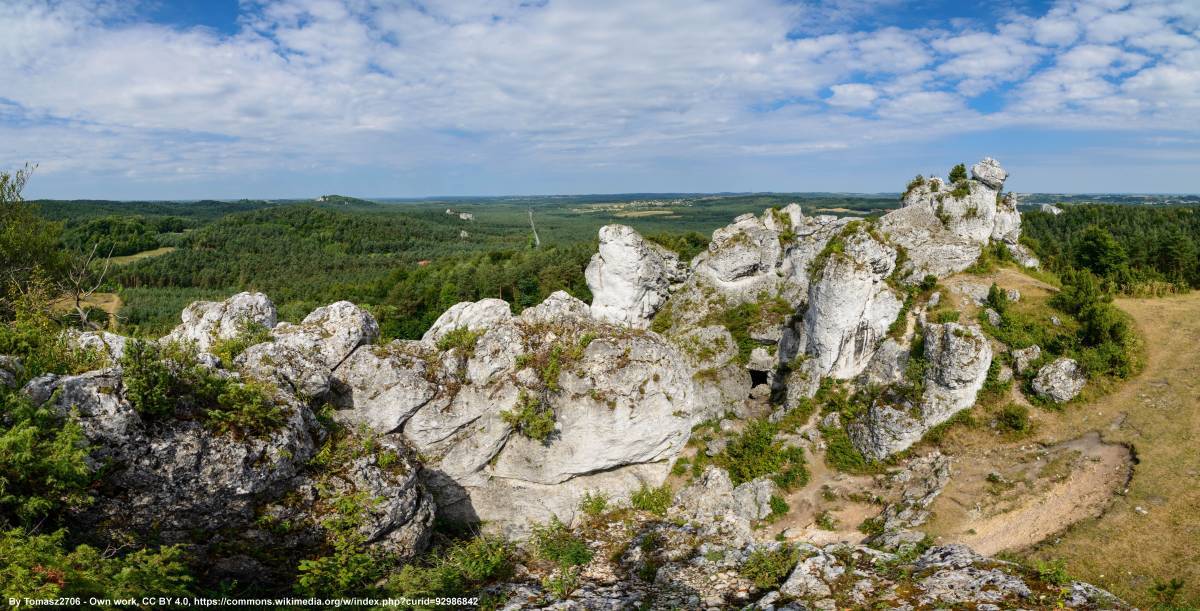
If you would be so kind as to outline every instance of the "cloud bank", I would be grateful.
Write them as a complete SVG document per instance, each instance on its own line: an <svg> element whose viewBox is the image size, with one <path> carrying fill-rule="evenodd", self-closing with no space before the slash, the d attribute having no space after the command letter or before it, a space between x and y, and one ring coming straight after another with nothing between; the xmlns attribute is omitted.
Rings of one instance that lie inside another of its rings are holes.
<svg viewBox="0 0 1200 611"><path fill-rule="evenodd" d="M944 19L935 14L897 26L863 18L863 3L691 0L377 2L369 0L266 0L242 3L237 25L228 31L154 23L123 2L15 2L0 7L0 167L39 162L38 193L59 196L130 197L287 196L336 191L364 195L662 190L894 190L899 179L931 164L992 151L1029 160L1027 191L1057 187L1037 164L1057 167L1064 192L1125 167L1128 190L1198 190L1198 179L1175 175L1200 163L1200 4L1192 0L1070 0L1036 12ZM908 11L892 2L876 2L873 11Z"/></svg>

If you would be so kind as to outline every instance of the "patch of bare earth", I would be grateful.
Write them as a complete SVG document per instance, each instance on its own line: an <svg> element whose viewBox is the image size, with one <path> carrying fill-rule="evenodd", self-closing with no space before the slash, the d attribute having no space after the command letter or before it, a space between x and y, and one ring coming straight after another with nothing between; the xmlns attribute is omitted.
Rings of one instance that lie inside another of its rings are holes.
<svg viewBox="0 0 1200 611"><path fill-rule="evenodd" d="M943 542L961 541L988 553L1007 551L1031 561L1063 559L1071 576L1099 585L1130 602L1148 606L1158 601L1151 589L1176 577L1186 584L1175 601L1200 604L1200 310L1200 293L1155 299L1118 299L1117 306L1131 315L1145 342L1146 367L1139 376L1099 392L1093 383L1078 400L1057 411L1029 408L1034 432L1017 444L984 427L954 429L941 446L955 456L954 475L942 496L934 504L928 531Z"/></svg>
<svg viewBox="0 0 1200 611"><path fill-rule="evenodd" d="M1116 494L1122 491L1130 475L1132 464L1129 449L1119 444L1105 443L1095 431L1073 440L1048 446L1039 444L1009 445L977 449L956 458L954 473L949 484L933 505L934 517L927 530L941 542L960 542L988 555L1027 548L1084 519L1101 515Z"/></svg>

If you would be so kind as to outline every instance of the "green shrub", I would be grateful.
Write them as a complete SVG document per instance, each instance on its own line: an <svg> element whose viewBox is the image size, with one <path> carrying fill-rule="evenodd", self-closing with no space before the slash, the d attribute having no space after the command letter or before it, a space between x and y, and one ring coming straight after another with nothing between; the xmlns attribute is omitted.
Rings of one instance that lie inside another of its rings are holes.
<svg viewBox="0 0 1200 611"><path fill-rule="evenodd" d="M1066 564L1064 560L1059 559L1044 561L1038 561L1035 566L1035 569L1041 579L1049 583L1060 586L1068 585L1072 580L1066 569Z"/></svg>
<svg viewBox="0 0 1200 611"><path fill-rule="evenodd" d="M556 423L553 410L543 406L541 401L535 396L523 390L519 394L518 401L514 410L504 410L500 412L502 420L513 427L521 434L527 437L544 443L554 431Z"/></svg>
<svg viewBox="0 0 1200 611"><path fill-rule="evenodd" d="M246 320L239 327L238 333L233 338L216 340L211 346L211 353L221 359L222 364L227 367L231 367L235 359L249 347L272 339L271 330L261 324L254 321Z"/></svg>
<svg viewBox="0 0 1200 611"><path fill-rule="evenodd" d="M462 354L467 357L473 356L478 339L484 333L481 331L473 331L464 325L453 329L441 337L437 342L437 348L442 351L456 349Z"/></svg>
<svg viewBox="0 0 1200 611"><path fill-rule="evenodd" d="M732 439L715 461L729 472L732 482L736 485L769 475L782 489L787 490L806 484L809 476L803 448L787 446L774 439L779 425L764 418L749 421L741 434Z"/></svg>
<svg viewBox="0 0 1200 611"><path fill-rule="evenodd" d="M83 544L69 551L64 546L65 531L60 530L51 534L32 534L18 528L0 532L0 597L53 599L78 597L86 600L91 597L106 598L139 598L153 592L155 596L176 597L189 596L191 579L185 568L183 551L176 546L140 550L124 555L115 555Z"/></svg>
<svg viewBox="0 0 1200 611"><path fill-rule="evenodd" d="M582 539L574 535L557 517L553 517L550 522L543 525L534 525L532 529L532 540L537 554L541 559L555 563L565 570L570 567L585 565L591 561L594 555L592 551Z"/></svg>
<svg viewBox="0 0 1200 611"><path fill-rule="evenodd" d="M219 395L217 405L205 411L206 421L209 426L219 433L230 432L239 437L250 437L266 434L282 427L286 421L285 413L276 403L274 397L274 388L267 384L256 380L249 380L244 383L227 383Z"/></svg>
<svg viewBox="0 0 1200 611"><path fill-rule="evenodd" d="M775 550L760 548L752 552L740 569L741 575L753 582L754 586L759 589L767 589L776 587L789 575L799 560L799 551L789 545L785 544Z"/></svg>
<svg viewBox="0 0 1200 611"><path fill-rule="evenodd" d="M539 370L539 377L546 388L553 392L559 391L558 380L561 373L562 346L557 344L552 347L545 364Z"/></svg>
<svg viewBox="0 0 1200 611"><path fill-rule="evenodd" d="M967 180L968 176L965 164L959 163L952 168L948 176L949 182L954 183Z"/></svg>
<svg viewBox="0 0 1200 611"><path fill-rule="evenodd" d="M954 187L950 194L954 199L961 199L970 195L970 183L965 180L954 182Z"/></svg>
<svg viewBox="0 0 1200 611"><path fill-rule="evenodd" d="M513 551L509 543L498 537L483 536L461 541L455 541L446 547L434 550L426 556L425 562L415 562L407 564L389 577L385 589L390 595L413 599L461 596L466 592L475 592L482 584L511 576ZM437 607L416 606L421 609L433 609Z"/></svg>
<svg viewBox="0 0 1200 611"><path fill-rule="evenodd" d="M777 295L773 297L761 292L755 302L743 303L708 316L701 324L705 325L720 324L728 329L737 349L736 362L743 364L748 362L753 349L761 345L750 336L750 328L765 322L781 322L793 313L793 308L787 301Z"/></svg>
<svg viewBox="0 0 1200 611"><path fill-rule="evenodd" d="M599 491L595 492L587 491L580 502L580 509L587 515L594 517L598 516L604 513L608 505L608 494Z"/></svg>
<svg viewBox="0 0 1200 611"><path fill-rule="evenodd" d="M833 515L830 511L824 511L818 515L815 521L817 527L823 530L832 531L837 530L837 522Z"/></svg>
<svg viewBox="0 0 1200 611"><path fill-rule="evenodd" d="M390 576L385 589L394 596L412 599L434 599L439 597L459 595L463 593L464 585L460 575L446 564L438 564L427 566L411 563L404 566L397 572ZM433 609L437 607L415 605L415 609Z"/></svg>
<svg viewBox="0 0 1200 611"><path fill-rule="evenodd" d="M160 347L152 342L129 341L120 363L123 371L122 380L126 398L136 411L145 416L154 417L168 416L174 414L182 384L166 359Z"/></svg>
<svg viewBox="0 0 1200 611"><path fill-rule="evenodd" d="M335 498L330 504L333 510L322 522L326 537L326 546L331 550L328 554L300 561L297 566L296 591L303 596L353 596L372 586L383 576L386 565L381 559L372 553L365 536L360 532L368 507L374 503L364 491Z"/></svg>
<svg viewBox="0 0 1200 611"><path fill-rule="evenodd" d="M672 502L673 492L668 484L655 488L644 485L631 495L631 505L636 509L647 511L659 516L665 516Z"/></svg>
<svg viewBox="0 0 1200 611"><path fill-rule="evenodd" d="M938 310L934 315L935 322L941 324L953 322L958 322L960 318L960 311L949 309Z"/></svg>
<svg viewBox="0 0 1200 611"><path fill-rule="evenodd" d="M772 495L769 500L770 513L768 517L768 521L773 521L787 514L790 510L789 504L781 497L777 495Z"/></svg>
<svg viewBox="0 0 1200 611"><path fill-rule="evenodd" d="M181 411L192 411L210 428L220 433L231 433L240 437L262 436L279 429L286 421L286 414L274 401L274 389L268 384L250 379L244 383L222 377L198 362L194 349L177 343L164 347L150 342L133 341L128 343L125 354L121 361L126 398L139 413L151 418L169 417Z"/></svg>
<svg viewBox="0 0 1200 611"><path fill-rule="evenodd" d="M878 468L870 463L852 443L844 428L840 427L821 427L820 432L826 444L825 462L832 468L845 473L858 474L874 473Z"/></svg>
<svg viewBox="0 0 1200 611"><path fill-rule="evenodd" d="M994 282L990 287L985 301L986 305L990 307L998 313L1002 314L1006 312L1008 308L1008 300L1007 293Z"/></svg>
<svg viewBox="0 0 1200 611"><path fill-rule="evenodd" d="M998 424L1003 428L1011 432L1018 433L1023 433L1028 431L1031 425L1029 417L1028 408L1023 405L1015 403L1010 403L1002 408L997 417Z"/></svg>
<svg viewBox="0 0 1200 611"><path fill-rule="evenodd" d="M0 524L4 523L3 516L15 516L20 523L31 525L65 507L81 507L90 502L88 488L95 477L86 461L88 454L82 430L74 421L62 418L48 408L33 406L25 396L0 388Z"/></svg>
<svg viewBox="0 0 1200 611"><path fill-rule="evenodd" d="M485 535L451 545L443 554L447 564L466 582L477 583L507 575L511 570L512 549L507 541L499 537Z"/></svg>
<svg viewBox="0 0 1200 611"><path fill-rule="evenodd" d="M579 577L579 571L577 567L560 567L559 571L546 577L542 581L543 587L557 598L561 600L568 598L578 587Z"/></svg>
<svg viewBox="0 0 1200 611"><path fill-rule="evenodd" d="M874 537L883 534L885 525L883 519L877 515L863 520L858 527L858 530L869 537Z"/></svg>

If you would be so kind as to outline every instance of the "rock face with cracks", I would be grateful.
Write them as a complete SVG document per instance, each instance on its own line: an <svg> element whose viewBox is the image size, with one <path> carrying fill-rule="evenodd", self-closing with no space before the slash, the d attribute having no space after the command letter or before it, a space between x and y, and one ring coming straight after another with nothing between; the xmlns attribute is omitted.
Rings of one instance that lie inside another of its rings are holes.
<svg viewBox="0 0 1200 611"><path fill-rule="evenodd" d="M924 390L918 405L901 405L880 400L871 405L863 419L847 427L852 441L863 455L872 459L880 459L905 449L920 440L927 431L948 420L960 411L971 407L986 379L993 355L990 344L977 327L945 322L945 324L926 324L924 334L924 358L927 362L923 379Z"/></svg>
<svg viewBox="0 0 1200 611"><path fill-rule="evenodd" d="M220 302L195 302L189 305L182 314L182 323L163 339L168 342L179 342L192 343L201 351L208 351L216 340L230 339L239 335L248 324L256 324L271 329L277 324L277 313L274 305L267 296L261 293L242 292Z"/></svg>
<svg viewBox="0 0 1200 611"><path fill-rule="evenodd" d="M585 271L585 277L594 298L591 307L591 315L600 320L643 328L647 327L654 314L667 299L670 285L685 279L685 273L680 267L677 254L645 240L632 228L622 225L607 225L599 231L599 250L592 258Z"/></svg>
<svg viewBox="0 0 1200 611"><path fill-rule="evenodd" d="M22 390L33 401L79 423L87 444L89 466L103 473L95 503L72 511L70 519L81 528L99 533L124 531L157 538L164 543L186 543L231 578L268 582L285 578L290 566L267 566L245 558L232 563L223 548L244 538L262 538L260 514L286 495L301 493L288 509L287 520L296 527L288 537L271 542L278 554L300 556L315 552L323 537L320 505L334 500L313 486L307 465L327 435L306 405L283 392L275 397L285 414L282 426L268 434L248 436L214 432L197 421L168 417L146 418L125 399L122 372L118 367L71 376L45 376L33 380ZM358 459L340 479L356 490L368 490L383 501L371 506L362 524L364 539L404 558L423 552L432 528L435 503L418 479L420 464L407 457L386 468L367 458Z"/></svg>
<svg viewBox="0 0 1200 611"><path fill-rule="evenodd" d="M450 519L487 522L492 528L521 533L531 521L545 521L554 515L569 521L585 491L601 490L616 496L627 495L643 485L656 485L666 478L668 463L685 444L695 411L690 371L678 350L655 334L596 320L584 303L560 291L519 315L479 328L468 344L442 349L430 341L396 341L384 346L360 347L332 373L341 393L339 419L368 425L380 432L397 432L425 458L429 484L437 495L441 514ZM553 422L538 433L531 421Z"/></svg>
<svg viewBox="0 0 1200 611"><path fill-rule="evenodd" d="M903 302L886 281L896 267L896 250L883 243L866 231L860 229L843 238L841 252L832 252L816 281L809 287L808 310L805 315L806 351L812 359L818 374L847 380L861 373L870 361L878 344L901 310Z"/></svg>

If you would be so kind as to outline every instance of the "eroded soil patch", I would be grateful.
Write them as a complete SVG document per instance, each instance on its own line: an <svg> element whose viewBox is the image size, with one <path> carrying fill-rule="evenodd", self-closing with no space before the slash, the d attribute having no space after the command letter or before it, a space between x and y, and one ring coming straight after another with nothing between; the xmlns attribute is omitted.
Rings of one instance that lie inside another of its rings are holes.
<svg viewBox="0 0 1200 611"><path fill-rule="evenodd" d="M956 459L954 477L933 506L934 518L929 525L930 534L942 542L964 543L984 554L1023 549L1036 544L1082 520L1101 515L1124 488L1132 472L1132 455L1124 445L1104 442L1098 432L1091 432L1081 437L1055 445L1027 444L981 449Z"/></svg>

